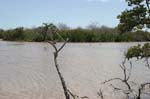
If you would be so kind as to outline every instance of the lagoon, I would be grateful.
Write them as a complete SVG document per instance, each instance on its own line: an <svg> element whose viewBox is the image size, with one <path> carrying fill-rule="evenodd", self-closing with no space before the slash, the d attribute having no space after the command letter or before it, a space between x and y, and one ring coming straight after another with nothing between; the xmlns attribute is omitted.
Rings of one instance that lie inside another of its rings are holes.
<svg viewBox="0 0 150 99"><path fill-rule="evenodd" d="M51 46L47 43L27 42L16 42L0 41L0 99L63 99L64 95L63 96L63 91L54 65L53 58L53 50ZM91 99L97 99L97 93L100 87L101 82L114 77L122 77L122 72L119 66L123 60L124 56L124 52L131 46L139 44L138 42L134 42L130 43L68 43L61 52L58 61L61 71L70 90L74 93L80 96L87 96ZM145 81L150 81L150 73L148 69L144 66L142 66L142 62L138 63L135 59L133 64L134 68L132 72L132 76L131 80L139 83ZM113 99L111 95L109 99ZM141 42L140 44L142 44L145 42ZM59 42L58 46L61 44Z"/></svg>

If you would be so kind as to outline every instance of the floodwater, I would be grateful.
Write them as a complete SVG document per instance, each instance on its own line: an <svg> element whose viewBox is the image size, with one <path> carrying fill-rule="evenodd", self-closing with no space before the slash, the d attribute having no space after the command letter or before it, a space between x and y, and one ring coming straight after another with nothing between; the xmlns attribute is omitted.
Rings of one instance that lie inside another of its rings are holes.
<svg viewBox="0 0 150 99"><path fill-rule="evenodd" d="M54 65L53 58L53 48L47 43L23 42L12 42L0 41L0 99L64 99L63 90ZM123 77L123 74L119 66L123 60L124 56L123 57L124 53L130 46L139 44L136 42L132 43L68 43L59 54L58 62L60 67L61 72L66 82L69 89L75 94L79 96L87 96L91 99L100 99L97 94L97 93L101 87L101 82L102 82L111 78L118 77ZM139 64L137 60L133 60L133 68L131 76L131 80L135 82L140 83L150 81L150 71L147 67L143 66L143 61ZM106 99L111 99L117 94L110 95L106 95L110 93L108 91L105 96L109 97ZM108 87L103 91L108 90ZM58 46L61 44L59 42Z"/></svg>

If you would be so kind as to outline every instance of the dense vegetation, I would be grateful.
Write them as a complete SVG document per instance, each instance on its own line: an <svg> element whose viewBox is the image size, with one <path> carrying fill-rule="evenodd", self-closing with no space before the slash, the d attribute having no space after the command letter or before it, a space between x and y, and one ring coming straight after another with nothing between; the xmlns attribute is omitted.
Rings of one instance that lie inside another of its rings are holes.
<svg viewBox="0 0 150 99"><path fill-rule="evenodd" d="M150 0L124 0L127 2L128 6L128 8L123 11L119 16L118 14L118 18L120 21L119 25L118 23L118 28L120 32L124 33L125 32L134 30L141 29L145 28L150 29Z"/></svg>
<svg viewBox="0 0 150 99"><path fill-rule="evenodd" d="M57 32L59 32L62 37L66 39L67 38L69 38L69 41L72 42L122 42L139 41L150 41L150 33L148 32L139 31L133 32L127 32L122 34L118 33L118 32L116 28L111 28L104 26L99 27L93 26L89 26L91 27L84 28L80 28L72 29L64 27L62 28L57 29ZM10 29L6 30L0 29L0 38L4 40L15 41L35 41L40 42L44 40L42 39L50 40L54 39L60 41L62 40L56 34L56 33L52 33L52 29L49 29L48 32L45 38L44 26L40 26L42 27L32 28L25 28L21 27L13 29Z"/></svg>

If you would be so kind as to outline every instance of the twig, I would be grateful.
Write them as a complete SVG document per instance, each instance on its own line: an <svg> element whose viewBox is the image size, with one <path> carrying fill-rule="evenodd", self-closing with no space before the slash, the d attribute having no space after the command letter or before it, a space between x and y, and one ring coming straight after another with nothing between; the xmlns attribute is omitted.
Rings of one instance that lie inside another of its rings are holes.
<svg viewBox="0 0 150 99"><path fill-rule="evenodd" d="M102 99L104 99L103 91L100 89L98 93L97 91L98 97L100 97Z"/></svg>
<svg viewBox="0 0 150 99"><path fill-rule="evenodd" d="M150 57L146 57L145 59L146 65L150 70L149 58Z"/></svg>
<svg viewBox="0 0 150 99"><path fill-rule="evenodd" d="M68 89L69 94L74 98L72 99L75 99L79 97L80 96L75 95Z"/></svg>
<svg viewBox="0 0 150 99"><path fill-rule="evenodd" d="M130 61L130 68L128 76L127 73L127 69L125 65L126 59L122 62L122 66L121 64L120 66L123 71L124 77L124 79L120 78L113 78L108 80L102 83L104 83L104 84L111 81L115 80L119 80L125 84L130 92L132 92L131 86L130 85L128 81L130 79L132 67L132 63Z"/></svg>

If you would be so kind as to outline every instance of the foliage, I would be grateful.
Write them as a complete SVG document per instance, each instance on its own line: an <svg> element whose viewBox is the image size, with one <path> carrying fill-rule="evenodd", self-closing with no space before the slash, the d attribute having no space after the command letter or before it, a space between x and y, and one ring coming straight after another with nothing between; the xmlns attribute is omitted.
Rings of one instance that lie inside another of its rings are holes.
<svg viewBox="0 0 150 99"><path fill-rule="evenodd" d="M52 40L54 39L58 41L62 41L58 35L55 34L59 33L64 39L69 38L69 42L124 42L141 41L150 41L150 34L149 32L139 31L133 32L129 32L122 34L118 33L118 32L116 28L110 28L105 26L97 27L97 25L94 29L94 26L85 28L81 28L69 29L70 28L59 29L53 24L52 23L47 25L50 25L47 27L45 25L34 28L26 28L20 27L15 29L11 29L5 30L0 29L0 38L2 38L4 40L19 41L34 41L39 42L48 40ZM47 32L45 32L46 30L47 29Z"/></svg>
<svg viewBox="0 0 150 99"><path fill-rule="evenodd" d="M120 21L120 22L118 26L119 31L122 33L129 31L132 31L133 29L138 30L136 29L150 28L150 10L149 6L150 4L150 0L126 0L126 3L127 1L129 7L131 8L129 9L127 9L124 11L117 17Z"/></svg>
<svg viewBox="0 0 150 99"><path fill-rule="evenodd" d="M142 48L142 57L150 57L150 43L145 43L143 47Z"/></svg>
<svg viewBox="0 0 150 99"><path fill-rule="evenodd" d="M42 33L40 34L43 34L43 41L47 40L47 38L48 32L50 35L50 39L53 40L54 38L53 37L56 33L58 29L57 28L53 23L47 24L48 23L43 23L44 26L42 28Z"/></svg>
<svg viewBox="0 0 150 99"><path fill-rule="evenodd" d="M142 47L140 44L136 46L133 46L129 48L126 54L126 57L129 59L135 57L139 59L140 58L150 57L150 43L145 43Z"/></svg>
<svg viewBox="0 0 150 99"><path fill-rule="evenodd" d="M0 38L3 38L3 34L4 30L2 29L0 29Z"/></svg>
<svg viewBox="0 0 150 99"><path fill-rule="evenodd" d="M134 57L139 58L140 55L141 57L142 53L142 49L140 43L139 45L130 47L127 52L126 57L129 59Z"/></svg>
<svg viewBox="0 0 150 99"><path fill-rule="evenodd" d="M24 28L22 27L21 27L11 30L4 31L3 35L3 39L6 40L24 40L24 36L25 38L24 33Z"/></svg>

